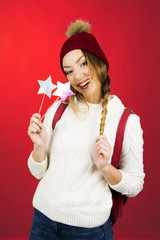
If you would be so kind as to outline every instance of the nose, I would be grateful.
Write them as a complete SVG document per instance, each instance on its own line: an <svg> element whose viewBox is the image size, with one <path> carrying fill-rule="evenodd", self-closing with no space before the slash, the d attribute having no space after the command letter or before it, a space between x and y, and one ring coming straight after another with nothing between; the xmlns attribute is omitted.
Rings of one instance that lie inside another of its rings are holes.
<svg viewBox="0 0 160 240"><path fill-rule="evenodd" d="M76 68L74 72L75 74L74 75L75 79L79 79L83 78L84 74L83 70L79 68L77 68L77 70Z"/></svg>

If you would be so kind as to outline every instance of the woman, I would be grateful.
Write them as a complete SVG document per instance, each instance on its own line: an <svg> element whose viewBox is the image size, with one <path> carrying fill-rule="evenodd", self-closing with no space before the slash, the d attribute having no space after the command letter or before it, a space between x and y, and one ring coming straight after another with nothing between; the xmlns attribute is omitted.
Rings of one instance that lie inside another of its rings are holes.
<svg viewBox="0 0 160 240"><path fill-rule="evenodd" d="M112 206L112 197L110 188L130 197L134 197L142 190L144 181L143 160L143 140L142 136L143 132L140 125L140 120L138 116L133 113L128 119L125 132L119 169L114 168L111 164L111 159L113 151L118 123L125 107L117 96L110 96L110 79L108 75L109 64L101 48L93 35L89 33L90 25L81 21L77 21L68 28L66 35L69 37L61 49L60 60L61 67L68 80L71 84L71 89L75 92L75 96L70 96L69 104L53 131L52 126L53 117L61 101L54 104L52 108L48 111L43 124L40 120L41 116L33 113L28 130L29 135L34 144L34 148L28 160L28 165L31 172L37 179L42 178L37 188L33 199L34 213L32 228L31 229L30 240L49 239L61 239L66 240L87 239L98 240L105 239L109 240L113 239L113 233L111 224L109 219Z"/></svg>

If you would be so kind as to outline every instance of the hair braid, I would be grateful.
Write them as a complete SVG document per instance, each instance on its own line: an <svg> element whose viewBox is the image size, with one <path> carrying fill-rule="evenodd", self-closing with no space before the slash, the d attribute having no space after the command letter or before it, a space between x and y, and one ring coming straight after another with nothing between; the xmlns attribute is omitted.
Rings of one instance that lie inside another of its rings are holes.
<svg viewBox="0 0 160 240"><path fill-rule="evenodd" d="M101 134L99 135L102 135L104 131L105 125L106 116L108 111L107 110L108 98L111 92L109 85L108 88L104 96L102 104L102 109L101 116L102 114L101 120L99 133ZM109 79L109 76L108 77Z"/></svg>

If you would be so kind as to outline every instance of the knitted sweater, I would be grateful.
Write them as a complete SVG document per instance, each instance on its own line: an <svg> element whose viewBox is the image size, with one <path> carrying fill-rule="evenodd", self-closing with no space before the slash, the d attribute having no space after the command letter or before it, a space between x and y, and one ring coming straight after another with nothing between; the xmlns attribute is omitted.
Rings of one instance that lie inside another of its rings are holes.
<svg viewBox="0 0 160 240"><path fill-rule="evenodd" d="M109 185L95 165L92 157L96 138L99 134L99 129L102 109L101 104L92 104L88 103L89 107L88 113L84 113L86 109L85 104L79 104L79 108L83 111L79 113L79 118L74 114L70 106L67 107L61 118L56 125L54 131L52 129L52 121L55 113L61 101L57 101L47 113L44 123L48 134L47 154L45 160L40 163L34 161L31 153L28 160L28 166L32 175L41 180L38 185L33 200L33 206L43 213L49 218L55 221L75 226L86 227L94 227L102 225L109 218L112 205L112 199L110 187L115 190L131 197L135 196L142 190L144 181L143 160L143 132L141 128L139 117L135 114L130 115L126 125L120 163L120 170L122 174L122 180L116 186ZM114 95L107 105L108 112L106 118L105 128L104 133L107 137L112 147L112 154L114 146L117 128L124 106L118 97ZM112 161L110 157L109 163Z"/></svg>

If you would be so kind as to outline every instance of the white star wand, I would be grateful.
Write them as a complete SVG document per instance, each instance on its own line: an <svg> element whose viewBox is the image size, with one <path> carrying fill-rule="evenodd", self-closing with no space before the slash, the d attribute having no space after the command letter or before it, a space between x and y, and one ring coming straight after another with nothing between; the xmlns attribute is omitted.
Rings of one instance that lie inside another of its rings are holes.
<svg viewBox="0 0 160 240"><path fill-rule="evenodd" d="M39 80L38 81L38 82L40 86L40 90L39 88L38 94L43 94L43 96L39 111L39 115L40 114L44 100L45 96L46 95L51 98L51 94L52 90L54 90L57 86L52 83L51 76L49 76L45 81Z"/></svg>

